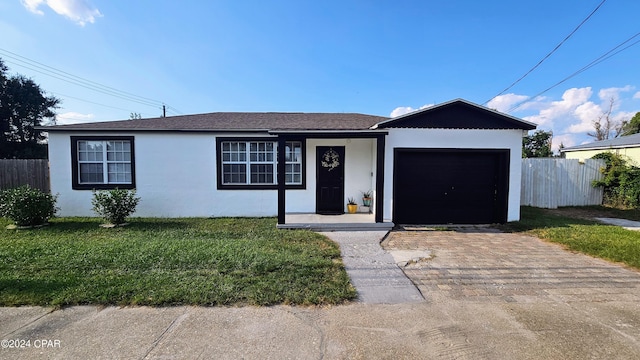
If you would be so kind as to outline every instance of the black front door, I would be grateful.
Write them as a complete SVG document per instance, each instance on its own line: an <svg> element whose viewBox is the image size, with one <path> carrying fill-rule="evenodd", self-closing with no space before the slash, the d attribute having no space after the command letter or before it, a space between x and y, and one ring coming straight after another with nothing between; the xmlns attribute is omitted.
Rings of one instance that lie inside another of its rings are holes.
<svg viewBox="0 0 640 360"><path fill-rule="evenodd" d="M319 214L342 214L344 211L344 170L345 146L334 146L332 147L317 147L317 152L316 201L316 212Z"/></svg>

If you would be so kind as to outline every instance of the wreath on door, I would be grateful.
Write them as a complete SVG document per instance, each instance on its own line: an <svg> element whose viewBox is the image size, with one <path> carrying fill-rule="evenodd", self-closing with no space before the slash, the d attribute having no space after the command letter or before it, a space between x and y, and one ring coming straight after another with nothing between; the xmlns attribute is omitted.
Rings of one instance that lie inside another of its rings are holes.
<svg viewBox="0 0 640 360"><path fill-rule="evenodd" d="M339 160L339 156L337 152L335 152L331 147L330 149L326 151L322 157L321 165L325 168L328 168L328 172L336 168L340 165Z"/></svg>

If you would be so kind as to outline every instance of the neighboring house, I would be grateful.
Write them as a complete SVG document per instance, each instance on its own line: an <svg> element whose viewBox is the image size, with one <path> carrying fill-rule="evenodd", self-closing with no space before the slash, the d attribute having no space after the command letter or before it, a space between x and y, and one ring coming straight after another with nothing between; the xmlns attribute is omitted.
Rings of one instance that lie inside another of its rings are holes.
<svg viewBox="0 0 640 360"><path fill-rule="evenodd" d="M564 148L560 150L562 156L569 159L578 159L581 161L591 158L597 154L605 152L610 152L621 155L631 160L636 166L640 164L640 134L633 134L612 139L597 141L587 144Z"/></svg>
<svg viewBox="0 0 640 360"><path fill-rule="evenodd" d="M285 214L298 213L343 214L347 197L361 198L361 191L374 190L372 209L377 223L392 221L397 224L496 223L519 220L521 169L521 151L523 132L536 128L533 124L463 100L454 100L392 119L370 115L339 113L218 113L42 127L49 132L49 152L52 192L59 194L58 204L61 216L91 216L92 189L135 188L142 199L136 212L138 216L165 217L278 216L278 224L285 224Z"/></svg>

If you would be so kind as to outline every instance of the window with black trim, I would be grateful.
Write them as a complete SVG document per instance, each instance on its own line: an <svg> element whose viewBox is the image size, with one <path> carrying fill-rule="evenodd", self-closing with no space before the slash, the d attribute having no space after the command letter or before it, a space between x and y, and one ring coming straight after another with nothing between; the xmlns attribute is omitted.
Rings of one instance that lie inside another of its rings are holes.
<svg viewBox="0 0 640 360"><path fill-rule="evenodd" d="M219 171L218 188L236 188L241 187L261 189L271 188L275 189L277 182L277 141L262 139L218 139L218 167ZM303 159L303 141L285 141L285 181L288 188L304 188Z"/></svg>
<svg viewBox="0 0 640 360"><path fill-rule="evenodd" d="M135 188L134 143L134 137L79 137L71 136L72 158L72 188L81 190L94 189L110 189L115 188L130 189Z"/></svg>

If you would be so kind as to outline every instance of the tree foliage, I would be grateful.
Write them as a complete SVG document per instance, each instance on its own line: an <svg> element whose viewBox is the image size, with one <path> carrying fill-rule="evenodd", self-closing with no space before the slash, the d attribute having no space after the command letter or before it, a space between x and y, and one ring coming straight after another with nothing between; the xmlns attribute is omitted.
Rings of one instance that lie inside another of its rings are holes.
<svg viewBox="0 0 640 360"><path fill-rule="evenodd" d="M45 119L54 120L60 100L52 96L47 96L37 83L21 75L7 75L8 69L0 58L0 158L46 158L47 152L44 142L46 138L42 131L34 129L42 124Z"/></svg>
<svg viewBox="0 0 640 360"><path fill-rule="evenodd" d="M523 147L522 154L523 158L547 157L551 157L553 155L551 145L552 147L552 139L553 135L551 131L536 130L534 133L523 138Z"/></svg>
<svg viewBox="0 0 640 360"><path fill-rule="evenodd" d="M623 124L622 131L622 135L625 136L640 133L640 112L637 112L629 121L625 121Z"/></svg>
<svg viewBox="0 0 640 360"><path fill-rule="evenodd" d="M602 180L594 181L593 185L597 187L604 187L604 204L621 208L636 208L640 207L640 168L632 165L624 158L621 155L610 152L604 152L594 156L593 159L605 159L606 165L601 171L604 176Z"/></svg>

